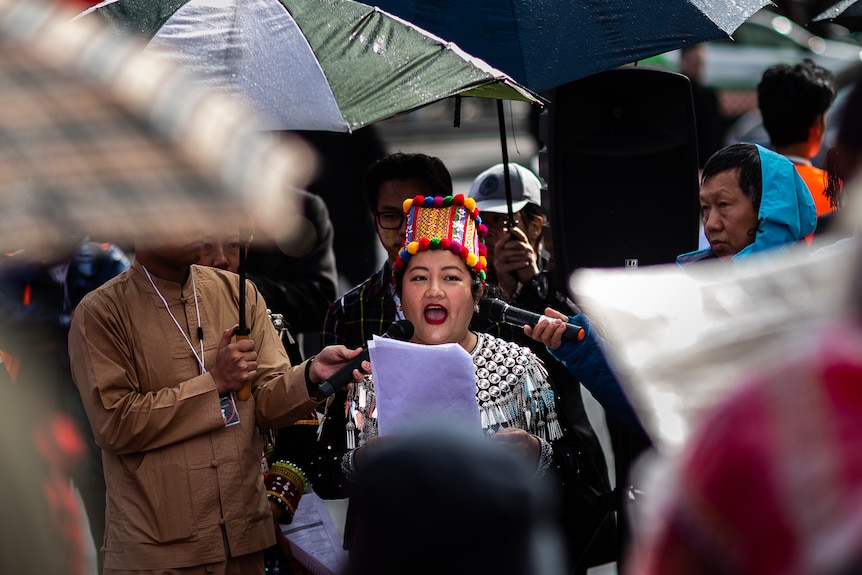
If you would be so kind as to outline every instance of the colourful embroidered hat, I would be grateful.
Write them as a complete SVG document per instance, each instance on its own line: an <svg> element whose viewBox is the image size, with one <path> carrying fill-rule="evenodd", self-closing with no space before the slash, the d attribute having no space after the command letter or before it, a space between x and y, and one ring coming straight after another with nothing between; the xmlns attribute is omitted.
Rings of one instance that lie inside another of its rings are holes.
<svg viewBox="0 0 862 575"><path fill-rule="evenodd" d="M402 273L411 256L422 251L442 249L448 250L459 256L476 273L484 286L487 272L487 252L485 242L487 228L481 221L475 200L459 194L445 197L418 196L404 201L403 208L407 223L405 240L393 266L393 284Z"/></svg>

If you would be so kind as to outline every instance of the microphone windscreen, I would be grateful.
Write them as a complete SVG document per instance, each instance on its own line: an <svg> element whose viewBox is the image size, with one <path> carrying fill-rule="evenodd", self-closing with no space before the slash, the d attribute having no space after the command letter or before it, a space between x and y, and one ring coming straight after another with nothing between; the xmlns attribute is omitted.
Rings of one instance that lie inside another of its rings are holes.
<svg viewBox="0 0 862 575"><path fill-rule="evenodd" d="M479 315L496 322L502 322L506 305L502 300L494 298L483 298L479 300Z"/></svg>
<svg viewBox="0 0 862 575"><path fill-rule="evenodd" d="M402 341L407 341L411 339L414 333L414 326L410 321L405 319L394 321L383 335L385 337Z"/></svg>

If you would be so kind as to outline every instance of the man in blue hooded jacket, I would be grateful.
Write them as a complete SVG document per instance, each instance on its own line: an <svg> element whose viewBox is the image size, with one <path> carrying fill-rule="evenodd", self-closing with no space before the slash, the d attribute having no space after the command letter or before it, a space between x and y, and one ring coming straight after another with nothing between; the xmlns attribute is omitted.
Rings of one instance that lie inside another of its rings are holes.
<svg viewBox="0 0 862 575"><path fill-rule="evenodd" d="M677 256L677 263L684 266L696 262L728 257L737 260L754 253L770 250L777 254L795 245L813 231L816 225L816 209L806 184L787 158L756 144L740 143L723 148L711 156L704 166L699 194L704 228L710 247ZM603 340L593 332L588 319L582 314L568 318L549 308L544 311L551 320L526 329L527 335L545 344L553 356L563 363L570 371L591 374L584 378L588 389L610 414L635 428L639 423L614 373L604 358ZM566 320L585 328L587 336L580 343L563 339Z"/></svg>
<svg viewBox="0 0 862 575"><path fill-rule="evenodd" d="M713 154L704 166L699 194L704 232L711 247L679 255L676 261L680 266L705 260L729 257L737 261L755 253L771 250L776 254L791 248L816 228L816 210L807 185L787 158L756 144L741 143L728 146Z"/></svg>

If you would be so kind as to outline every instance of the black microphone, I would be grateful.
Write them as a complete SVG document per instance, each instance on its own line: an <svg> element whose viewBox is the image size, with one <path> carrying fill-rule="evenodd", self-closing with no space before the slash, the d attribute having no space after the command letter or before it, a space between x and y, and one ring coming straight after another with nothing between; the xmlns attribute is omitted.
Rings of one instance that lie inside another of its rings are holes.
<svg viewBox="0 0 862 575"><path fill-rule="evenodd" d="M526 324L533 327L545 316L512 306L499 299L493 298L482 298L479 302L479 314L486 319L496 322L506 323L517 327L521 327ZM585 331L583 327L570 323L566 323L566 329L564 337L573 341L582 341L585 336Z"/></svg>
<svg viewBox="0 0 862 575"><path fill-rule="evenodd" d="M325 381L321 382L318 389L321 398L325 398L333 394L354 380L353 371L357 369L361 369L362 362L369 360L369 352L366 346L362 352L355 358L341 368ZM385 333L381 337L394 339L402 341L407 341L414 335L414 325L408 320L399 320L392 323Z"/></svg>

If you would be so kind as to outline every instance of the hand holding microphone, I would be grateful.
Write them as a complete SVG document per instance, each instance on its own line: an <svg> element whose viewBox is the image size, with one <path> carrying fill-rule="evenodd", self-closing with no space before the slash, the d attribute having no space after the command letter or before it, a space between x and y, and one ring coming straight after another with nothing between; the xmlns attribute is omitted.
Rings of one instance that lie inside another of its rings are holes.
<svg viewBox="0 0 862 575"><path fill-rule="evenodd" d="M559 319L563 322L564 328L560 330L561 337L555 348L560 346L562 337L577 342L582 341L586 335L583 327L568 322L568 317L550 308L546 308L546 312L554 315L541 315L519 308L514 307L497 298L484 298L479 301L479 315L492 321L505 323L519 327L526 325L532 330L525 332L533 338L532 332L538 325L548 323L552 319ZM537 341L541 340L534 337Z"/></svg>
<svg viewBox="0 0 862 575"><path fill-rule="evenodd" d="M569 325L567 316L551 308L546 308L544 318L534 326L529 326L525 327L525 332L529 337L543 344L550 350L556 350L562 345L563 339L566 335L566 329Z"/></svg>
<svg viewBox="0 0 862 575"><path fill-rule="evenodd" d="M334 373L325 380L319 384L317 391L314 394L316 400L321 400L333 394L354 380L353 372L358 369L361 370L363 361L368 361L370 356L367 347L364 347L362 352L357 356L346 363ZM392 324L382 336L386 338L396 339L402 341L407 341L413 336L414 328L411 322L407 320L398 320Z"/></svg>

